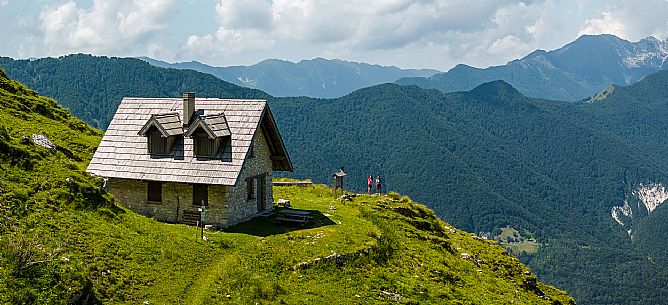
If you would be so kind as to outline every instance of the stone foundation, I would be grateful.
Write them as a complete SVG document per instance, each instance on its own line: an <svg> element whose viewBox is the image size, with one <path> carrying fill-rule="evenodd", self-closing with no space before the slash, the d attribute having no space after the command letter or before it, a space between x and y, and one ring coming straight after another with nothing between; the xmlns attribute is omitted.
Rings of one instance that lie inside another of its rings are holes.
<svg viewBox="0 0 668 305"><path fill-rule="evenodd" d="M109 190L115 197L117 203L137 213L145 216L154 218L159 221L177 223L182 223L183 219L184 211L197 212L200 205L193 205L193 189L192 184L164 182L162 184L162 202L158 202L148 201L148 182L137 180L110 178L108 182ZM208 205L205 219L205 223L223 227L227 226L228 210L228 186L208 185Z"/></svg>

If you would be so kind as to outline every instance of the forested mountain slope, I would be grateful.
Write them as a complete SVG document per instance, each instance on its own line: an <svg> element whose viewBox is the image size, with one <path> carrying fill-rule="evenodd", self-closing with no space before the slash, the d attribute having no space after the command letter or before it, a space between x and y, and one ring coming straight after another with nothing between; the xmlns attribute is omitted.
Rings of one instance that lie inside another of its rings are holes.
<svg viewBox="0 0 668 305"><path fill-rule="evenodd" d="M0 65L8 75L48 96L56 98L75 115L96 128L106 129L122 97L180 96L184 91L193 91L199 93L201 97L216 97L225 96L241 98L266 98L270 96L259 90L243 88L220 80L213 76L189 70L163 69L154 67L142 60L129 58L97 57L81 54L54 58L48 58L33 60L15 60L5 57L0 57Z"/></svg>
<svg viewBox="0 0 668 305"><path fill-rule="evenodd" d="M326 184L333 171L344 165L348 174L346 184L351 190L365 191L366 174L382 175L386 188L408 194L427 204L446 220L470 232L495 236L533 267L542 278L572 292L579 302L585 304L651 304L668 293L665 242L667 231L659 225L665 212L663 191L668 181L665 132L667 71L648 76L630 87L614 87L588 100L575 103L527 98L505 82L496 81L482 85L468 92L444 93L412 86L380 85L359 90L338 99L268 98L296 170L292 177L310 178ZM44 74L31 81L47 95L69 95L80 77L90 79L91 86L102 86L92 76L59 76L60 82L48 83ZM194 77L198 96L218 96L210 88L233 86L212 77L190 71L201 77ZM191 86L151 78L151 86L176 92L167 96L180 96L179 89L190 90ZM109 95L78 99L82 102L117 104L121 98ZM53 65L77 64L80 71L92 71L89 67L67 57L43 63ZM145 65L147 75L180 71L155 72L161 68ZM122 87L128 79L116 78L116 86ZM9 66L24 67L24 63L7 61ZM21 69L15 68L14 72L21 78ZM231 94L224 97L245 97Z"/></svg>
<svg viewBox="0 0 668 305"><path fill-rule="evenodd" d="M612 35L585 35L561 48L553 51L536 50L523 58L511 61L505 65L488 67L483 69L460 64L447 72L436 74L430 77L417 77L400 79L396 83L404 85L417 85L423 88L433 88L446 92L470 90L483 83L495 80L504 80L527 96L550 99L575 101L590 96L603 89L610 84L627 85L632 84L644 76L668 68L668 40L660 41L653 37L649 37L637 42L630 42Z"/></svg>
<svg viewBox="0 0 668 305"><path fill-rule="evenodd" d="M148 58L142 57L141 59L159 67L182 69L190 69L211 74L223 80L240 86L258 89L275 96L305 96L319 98L326 98L339 97L361 88L384 83L393 82L404 77L429 77L440 71L428 69L402 69L392 66L384 66L333 59L316 58L297 62L293 62L275 59L268 59L253 65L245 66L214 67L194 61L172 64Z"/></svg>
<svg viewBox="0 0 668 305"><path fill-rule="evenodd" d="M362 191L365 173L383 176L389 188L415 194L446 219L470 231L499 235L501 229L509 225L525 237L535 237L542 246L521 255L545 279L569 290L582 304L652 304L666 293L666 278L668 267L664 262L666 230L654 224L665 207L660 205L667 198L660 193L668 181L668 163L665 154L664 122L655 122L666 115L665 94L667 71L651 76L629 88L620 88L599 103L573 103L537 100L525 97L503 81L481 85L473 91L447 94L410 87L383 85L364 89L337 100L275 100L272 107L277 116L285 118L283 131L293 155L309 155L295 159L297 168L308 168L310 172L294 174L326 178L333 168L346 165L350 185ZM612 212L623 208L625 200L635 207L634 220L618 224ZM648 207L642 194L652 197L659 206L648 218ZM646 94L640 88L652 88L661 92ZM625 99L622 94L634 95L635 103ZM308 147L298 143L311 143Z"/></svg>
<svg viewBox="0 0 668 305"><path fill-rule="evenodd" d="M389 196L360 196L351 201L338 201L325 186L279 188L274 194L291 200L296 208L313 211L314 218L306 227L297 228L278 225L270 218L261 218L223 232L206 232L207 240L198 240L194 227L161 223L118 207L95 179L83 172L102 134L70 115L52 99L39 96L33 91L10 79L0 69L0 165L3 173L0 182L0 304L254 304L354 303L383 304L394 302L429 304L448 302L467 304L575 304L567 294L537 281L532 272L494 242L485 241L453 228L439 219L426 207L396 193ZM52 145L42 146L47 140L34 140L34 135L45 136Z"/></svg>

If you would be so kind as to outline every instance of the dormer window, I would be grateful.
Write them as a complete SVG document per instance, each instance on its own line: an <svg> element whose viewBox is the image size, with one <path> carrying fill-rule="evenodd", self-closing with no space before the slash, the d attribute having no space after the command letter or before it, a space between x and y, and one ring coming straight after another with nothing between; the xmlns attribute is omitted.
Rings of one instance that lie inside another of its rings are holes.
<svg viewBox="0 0 668 305"><path fill-rule="evenodd" d="M201 131L193 134L194 148L194 154L197 156L211 156L215 155L215 140L209 139L208 135L205 132Z"/></svg>
<svg viewBox="0 0 668 305"><path fill-rule="evenodd" d="M222 151L224 156L228 149L222 149L231 145L231 133L224 114L220 113L220 114L201 116L197 117L183 136L193 138L193 143L194 155L200 157L221 157L220 152ZM231 153L231 148L228 153Z"/></svg>
<svg viewBox="0 0 668 305"><path fill-rule="evenodd" d="M148 150L150 154L165 154L169 152L169 150L167 147L167 138L163 137L161 133L154 126L147 132L148 144Z"/></svg>
<svg viewBox="0 0 668 305"><path fill-rule="evenodd" d="M158 155L169 154L177 136L184 134L179 115L176 113L167 113L165 114L154 114L144 125L139 132L139 135L146 136L148 152L152 155Z"/></svg>

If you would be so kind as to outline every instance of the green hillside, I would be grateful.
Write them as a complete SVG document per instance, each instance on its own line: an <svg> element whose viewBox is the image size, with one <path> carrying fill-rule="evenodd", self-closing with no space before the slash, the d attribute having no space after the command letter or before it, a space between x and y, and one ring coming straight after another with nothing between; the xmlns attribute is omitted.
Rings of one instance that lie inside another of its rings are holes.
<svg viewBox="0 0 668 305"><path fill-rule="evenodd" d="M196 239L196 228L181 225L163 224L115 206L111 197L83 171L102 135L70 115L52 99L45 98L7 77L0 70L0 165L4 174L0 182L0 304L159 304L264 303L298 304L309 303L360 304L377 303L430 304L444 302L455 304L575 304L567 294L537 281L535 275L494 242L476 238L441 221L427 207L395 194L384 196L360 196L351 201L338 201L325 186L275 188L275 196L291 200L295 208L314 211L315 219L305 227L287 227L266 219L258 219L223 232L206 232L207 241ZM54 150L32 143L32 134L44 135L56 146Z"/></svg>

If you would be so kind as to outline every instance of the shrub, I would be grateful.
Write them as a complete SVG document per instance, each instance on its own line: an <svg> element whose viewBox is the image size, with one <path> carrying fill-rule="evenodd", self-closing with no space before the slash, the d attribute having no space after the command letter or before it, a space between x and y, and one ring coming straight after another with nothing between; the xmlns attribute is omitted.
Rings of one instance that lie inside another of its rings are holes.
<svg viewBox="0 0 668 305"><path fill-rule="evenodd" d="M401 195L395 192L389 192L388 191L387 196L390 198L394 200L399 200L400 196Z"/></svg>
<svg viewBox="0 0 668 305"><path fill-rule="evenodd" d="M400 201L404 203L408 203L412 201L410 197L408 196L402 196L400 200Z"/></svg>
<svg viewBox="0 0 668 305"><path fill-rule="evenodd" d="M45 250L44 246L39 243L36 236L30 236L22 231L18 231L2 237L0 244L0 252L7 261L13 274L19 276L27 276L31 274L31 270L36 266L54 261L57 253L50 253Z"/></svg>

